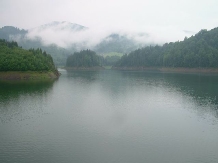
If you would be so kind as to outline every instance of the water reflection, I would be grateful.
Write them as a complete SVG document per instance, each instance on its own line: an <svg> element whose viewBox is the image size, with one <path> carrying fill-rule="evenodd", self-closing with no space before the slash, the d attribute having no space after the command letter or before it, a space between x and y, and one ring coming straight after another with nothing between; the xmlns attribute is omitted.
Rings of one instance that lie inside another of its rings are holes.
<svg viewBox="0 0 218 163"><path fill-rule="evenodd" d="M43 104L43 102L47 97L48 92L51 91L54 83L54 81L31 81L33 82L27 81L18 81L14 82L0 81L0 119L2 122L6 122L12 120L15 116L17 117L27 112L29 113L31 111L36 112L40 110L40 108L35 106L39 106ZM19 117L21 121L21 119L25 118L23 115L23 117Z"/></svg>
<svg viewBox="0 0 218 163"><path fill-rule="evenodd" d="M75 102L79 101L83 103L72 108L72 115L71 119L78 119L73 124L77 123L78 127L74 127L76 130L77 140L84 141L77 149L82 149L80 152L84 154L84 159L80 162L88 162L88 158L94 162L192 162L215 162L210 160L209 154L203 146L206 144L211 147L210 154L214 159L218 159L214 154L217 149L208 139L217 142L216 138L210 133L217 133L217 115L216 109L217 105L217 101L213 100L218 90L216 86L217 80L217 76L211 76L187 74L176 74L118 71L99 71L93 74L86 71L88 78L83 75L68 72L68 76L73 80L69 83L69 87L74 88L70 91L80 97L73 101ZM77 113L75 108L79 108ZM76 98L71 96L72 100ZM215 118L215 123L212 122Z"/></svg>
<svg viewBox="0 0 218 163"><path fill-rule="evenodd" d="M0 162L31 162L35 163L42 162L64 163L73 162L85 163L93 162L97 163L108 162L133 162L142 163L147 162L151 163L162 162L172 163L177 162L179 163L190 162L196 163L201 162L217 162L218 156L217 157L218 146L217 148L218 121L214 116L214 111L217 104L217 100L208 100L213 98L217 89L216 85L217 81L217 77L207 77L196 75L171 74L136 72L112 71L104 71L62 72L62 75L56 83L35 85L17 84L17 87L10 84L2 84L6 89L1 93L0 118L0 138L1 142L0 151ZM212 115L203 119L197 114ZM212 125L211 121L211 117L216 120Z"/></svg>
<svg viewBox="0 0 218 163"><path fill-rule="evenodd" d="M84 82L84 81L88 84L92 82L98 83L105 92L110 93L110 95L115 101L119 101L121 96L126 96L132 89L133 93L136 91L140 92L142 90L146 91L158 89L164 89L164 91L181 93L183 97L194 102L199 107L195 107L201 114L206 113L210 113L218 118L218 99L217 95L218 89L218 75L196 74L185 74L163 73L154 73L135 71L105 71L72 71L68 72L68 76L73 78L79 82Z"/></svg>
<svg viewBox="0 0 218 163"><path fill-rule="evenodd" d="M213 114L217 119L218 117L218 100L217 96L218 88L217 82L218 84L218 76L214 75L196 74L166 74L165 73L164 78L165 83L169 84L168 87L173 87L191 100L195 102L195 105L199 106L194 108L201 114L205 113L209 113Z"/></svg>
<svg viewBox="0 0 218 163"><path fill-rule="evenodd" d="M200 99L210 99L212 103L217 105L218 103L218 99L216 98L218 89L218 85L216 84L218 81L218 76L212 75L192 74L165 74L164 76L164 80L172 86L177 88L179 91L183 92L188 95L192 96L193 98L197 100Z"/></svg>
<svg viewBox="0 0 218 163"><path fill-rule="evenodd" d="M75 71L77 70L67 70L67 76L68 78L72 78L80 80L82 79L83 80L90 81L88 82L96 80L98 75L100 72L101 71L93 71L79 70Z"/></svg>
<svg viewBox="0 0 218 163"><path fill-rule="evenodd" d="M50 81L30 81L18 81L12 82L0 81L0 101L10 100L10 98L17 98L21 95L26 94L32 95L30 94L42 94L46 92L50 89L52 88L54 82Z"/></svg>

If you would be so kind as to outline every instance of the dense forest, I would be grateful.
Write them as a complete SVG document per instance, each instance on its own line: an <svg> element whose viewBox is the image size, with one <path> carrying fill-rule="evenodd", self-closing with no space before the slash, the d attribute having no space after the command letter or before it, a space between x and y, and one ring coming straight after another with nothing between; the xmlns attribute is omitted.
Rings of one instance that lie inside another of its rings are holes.
<svg viewBox="0 0 218 163"><path fill-rule="evenodd" d="M209 31L203 29L195 35L188 38L187 37L182 41L167 43L162 46L149 46L134 51L127 55L122 56L120 60L115 64L115 67L176 67L199 68L213 68L218 67L218 28L215 28Z"/></svg>
<svg viewBox="0 0 218 163"><path fill-rule="evenodd" d="M79 52L76 52L72 55L68 56L66 63L66 67L97 67L101 65L100 62L100 56L97 55L94 51L88 50L83 50Z"/></svg>
<svg viewBox="0 0 218 163"><path fill-rule="evenodd" d="M0 39L0 71L53 71L56 69L55 68L52 57L44 51L43 53L41 49L36 49L25 50L18 46L17 42L12 41L12 42L7 41L2 39Z"/></svg>

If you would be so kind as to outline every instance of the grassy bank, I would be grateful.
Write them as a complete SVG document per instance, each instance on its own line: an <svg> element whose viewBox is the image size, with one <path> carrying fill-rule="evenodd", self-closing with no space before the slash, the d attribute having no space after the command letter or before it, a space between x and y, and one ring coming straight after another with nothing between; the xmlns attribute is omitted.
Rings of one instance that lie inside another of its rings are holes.
<svg viewBox="0 0 218 163"><path fill-rule="evenodd" d="M8 71L4 72L0 72L0 80L52 80L57 79L60 75L58 71L54 72L50 71L46 72L40 72L36 71L38 72L30 71Z"/></svg>

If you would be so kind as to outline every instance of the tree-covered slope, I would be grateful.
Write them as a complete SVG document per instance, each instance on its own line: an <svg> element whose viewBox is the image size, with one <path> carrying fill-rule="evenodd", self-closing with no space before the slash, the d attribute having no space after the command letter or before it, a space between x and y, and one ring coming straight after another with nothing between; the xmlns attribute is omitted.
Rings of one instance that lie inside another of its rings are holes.
<svg viewBox="0 0 218 163"><path fill-rule="evenodd" d="M76 52L72 55L68 56L66 64L66 67L74 67L78 68L83 67L96 67L100 66L100 58L94 51L88 50L83 50L79 52Z"/></svg>
<svg viewBox="0 0 218 163"><path fill-rule="evenodd" d="M11 26L5 26L1 28L0 29L0 38L3 39L10 41L8 40L14 40L13 38L14 36L21 37L22 37L26 34L27 34L28 31L23 29L21 30L18 28Z"/></svg>
<svg viewBox="0 0 218 163"><path fill-rule="evenodd" d="M115 67L173 67L202 68L213 68L218 67L218 28L215 28L209 31L203 29L195 35L189 38L185 38L184 41L167 43L162 46L150 46L136 50L127 55L125 55L116 63Z"/></svg>
<svg viewBox="0 0 218 163"><path fill-rule="evenodd" d="M9 42L5 40L0 40L0 71L55 71L55 68L52 57L44 51L43 53L41 49L33 50L35 49L25 50L20 47L17 46L19 45L15 42Z"/></svg>
<svg viewBox="0 0 218 163"><path fill-rule="evenodd" d="M54 44L50 45L44 45L42 42L40 38L32 39L29 38L25 35L27 35L29 31L28 30L20 29L16 27L10 26L5 26L1 28L0 29L0 39L4 39L8 41L15 41L23 48L27 50L30 49L37 49L39 48L48 53L52 56L54 62L57 66L61 66L65 65L68 54L70 54L70 51L60 47ZM45 25L40 28L44 28L47 26ZM49 28L48 24L47 27L48 28ZM72 52L72 49L71 50Z"/></svg>

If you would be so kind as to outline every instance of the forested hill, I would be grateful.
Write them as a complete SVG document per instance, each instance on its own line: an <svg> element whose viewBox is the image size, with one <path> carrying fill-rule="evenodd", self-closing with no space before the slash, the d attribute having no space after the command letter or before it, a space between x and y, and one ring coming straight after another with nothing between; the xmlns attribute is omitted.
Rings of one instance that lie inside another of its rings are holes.
<svg viewBox="0 0 218 163"><path fill-rule="evenodd" d="M5 39L9 41L10 40L14 37L12 36L17 36L24 37L24 35L28 33L28 31L23 29L21 29L11 26L6 26L1 28L0 29L0 37L1 39Z"/></svg>
<svg viewBox="0 0 218 163"><path fill-rule="evenodd" d="M134 68L141 67L176 67L199 68L218 68L218 28L215 28L209 31L205 30L199 31L196 35L189 38L185 38L184 41L177 42L171 43L167 43L162 46L150 46L140 49L134 51L127 55L125 55L116 63L115 67L136 67Z"/></svg>
<svg viewBox="0 0 218 163"><path fill-rule="evenodd" d="M84 68L99 67L100 65L100 56L96 55L97 54L93 51L89 50L83 50L79 52L76 52L72 55L68 56L66 64L66 67L80 68Z"/></svg>
<svg viewBox="0 0 218 163"><path fill-rule="evenodd" d="M0 39L0 71L56 71L53 61L52 57L44 51L43 53L41 49L35 49L25 50L19 47L18 46L17 42L9 42L5 40Z"/></svg>

